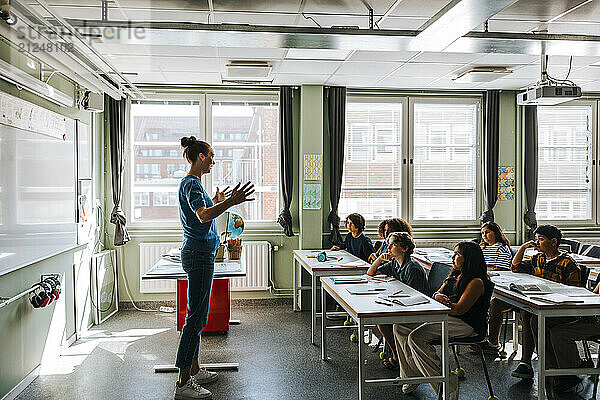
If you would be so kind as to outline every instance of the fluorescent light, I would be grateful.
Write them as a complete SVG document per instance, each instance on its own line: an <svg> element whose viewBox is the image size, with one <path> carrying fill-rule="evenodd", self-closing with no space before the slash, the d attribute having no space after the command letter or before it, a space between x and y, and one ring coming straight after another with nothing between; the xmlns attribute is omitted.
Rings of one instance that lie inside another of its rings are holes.
<svg viewBox="0 0 600 400"><path fill-rule="evenodd" d="M0 78L23 88L50 101L62 106L69 107L73 107L73 99L68 95L56 89L42 81L35 78L12 65L0 59Z"/></svg>
<svg viewBox="0 0 600 400"><path fill-rule="evenodd" d="M465 71L458 75L452 82L459 83L473 83L490 82L505 76L509 75L513 72L503 67L476 67Z"/></svg>

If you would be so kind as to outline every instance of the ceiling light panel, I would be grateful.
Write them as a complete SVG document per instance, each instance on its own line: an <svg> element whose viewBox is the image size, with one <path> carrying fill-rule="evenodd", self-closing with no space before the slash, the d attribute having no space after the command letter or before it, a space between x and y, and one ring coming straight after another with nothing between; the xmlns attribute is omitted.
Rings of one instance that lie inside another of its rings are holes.
<svg viewBox="0 0 600 400"><path fill-rule="evenodd" d="M287 59L305 59L328 60L345 60L352 51L343 49L339 50L321 49L300 49L290 48L285 57Z"/></svg>
<svg viewBox="0 0 600 400"><path fill-rule="evenodd" d="M509 75L513 72L505 68L497 67L475 67L459 74L454 80L455 83L475 83L490 82L503 77Z"/></svg>

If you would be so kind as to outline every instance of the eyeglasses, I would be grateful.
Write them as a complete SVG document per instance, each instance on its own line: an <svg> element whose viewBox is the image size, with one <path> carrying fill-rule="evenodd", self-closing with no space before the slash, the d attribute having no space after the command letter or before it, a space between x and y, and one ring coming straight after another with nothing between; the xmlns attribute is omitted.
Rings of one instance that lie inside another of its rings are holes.
<svg viewBox="0 0 600 400"><path fill-rule="evenodd" d="M456 250L453 254L453 257L457 257L463 255L457 251Z"/></svg>

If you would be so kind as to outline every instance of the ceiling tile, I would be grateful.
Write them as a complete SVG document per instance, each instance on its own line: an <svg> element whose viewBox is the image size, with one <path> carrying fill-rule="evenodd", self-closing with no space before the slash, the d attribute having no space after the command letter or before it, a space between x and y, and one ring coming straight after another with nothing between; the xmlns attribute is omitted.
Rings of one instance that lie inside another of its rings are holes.
<svg viewBox="0 0 600 400"><path fill-rule="evenodd" d="M355 75L338 75L336 74L329 79L325 84L344 86L357 88L364 87L374 87L379 78L375 76Z"/></svg>
<svg viewBox="0 0 600 400"><path fill-rule="evenodd" d="M428 77L432 78L437 77L441 77L462 67L464 65L456 64L446 64L424 63L411 63L405 64L392 74L393 76L400 77Z"/></svg>
<svg viewBox="0 0 600 400"><path fill-rule="evenodd" d="M403 63L381 62L377 62L373 61L371 62L346 62L340 66L340 68L336 71L336 75L363 75L384 76L390 73L400 66Z"/></svg>
<svg viewBox="0 0 600 400"><path fill-rule="evenodd" d="M400 88L398 89L407 88L421 88L425 89L433 82L433 78L422 78L400 77L391 76L377 82L376 86L379 87Z"/></svg>
<svg viewBox="0 0 600 400"><path fill-rule="evenodd" d="M161 69L157 59L149 56L127 56L119 55L115 56L111 55L107 55L107 59L117 68L124 72L152 71L156 71L161 72Z"/></svg>
<svg viewBox="0 0 600 400"><path fill-rule="evenodd" d="M278 25L283 26L294 25L297 17L297 14L286 14L271 12L252 13L246 12L214 12L214 23L262 25ZM239 2L245 4L256 3L262 3L258 2L244 1L246 2Z"/></svg>
<svg viewBox="0 0 600 400"><path fill-rule="evenodd" d="M580 79L592 81L600 79L600 66L591 66L589 67L584 67L579 69L575 71L570 73L569 79L576 80Z"/></svg>
<svg viewBox="0 0 600 400"><path fill-rule="evenodd" d="M268 60L280 59L284 57L287 49L275 48L249 48L227 47L218 47L218 57L234 59L245 59Z"/></svg>
<svg viewBox="0 0 600 400"><path fill-rule="evenodd" d="M325 61L319 61L315 60L311 61L305 60L284 60L281 64L279 71L282 73L292 73L312 75L317 74L332 74L341 64L341 62Z"/></svg>
<svg viewBox="0 0 600 400"><path fill-rule="evenodd" d="M515 90L525 88L529 86L533 83L528 79L519 79L503 78L490 82L486 82L479 85L479 88L484 89L508 89Z"/></svg>
<svg viewBox="0 0 600 400"><path fill-rule="evenodd" d="M126 75L127 79L134 83L166 83L166 79L163 73L159 72L143 72L136 75Z"/></svg>
<svg viewBox="0 0 600 400"><path fill-rule="evenodd" d="M493 53L491 54L486 54L477 60L477 63L483 65L510 65L529 64L536 61L539 61L540 57L535 55L515 54L509 54Z"/></svg>
<svg viewBox="0 0 600 400"><path fill-rule="evenodd" d="M356 50L349 59L349 61L371 61L375 60L380 61L407 61L419 53L415 51L374 51Z"/></svg>
<svg viewBox="0 0 600 400"><path fill-rule="evenodd" d="M175 83L184 84L221 84L221 75L218 73L195 73L189 72L184 74L180 73L166 72L164 74L168 83L177 84Z"/></svg>
<svg viewBox="0 0 600 400"><path fill-rule="evenodd" d="M327 49L303 49L289 48L285 57L287 59L309 59L332 60L345 60L352 51L353 50Z"/></svg>
<svg viewBox="0 0 600 400"><path fill-rule="evenodd" d="M204 47L182 46L160 45L150 45L146 46L149 53L154 56L181 56L204 57L217 57L217 47Z"/></svg>
<svg viewBox="0 0 600 400"><path fill-rule="evenodd" d="M440 52L422 52L422 53L413 58L410 62L422 62L426 63L430 62L435 63L446 63L467 64L475 61L483 56L483 54L473 53L462 53Z"/></svg>
<svg viewBox="0 0 600 400"><path fill-rule="evenodd" d="M298 85L307 84L323 84L326 82L330 75L326 75L324 74L320 75L316 74L312 75L302 75L294 73L280 73L275 75L274 79L273 84L279 85L286 84Z"/></svg>
<svg viewBox="0 0 600 400"><path fill-rule="evenodd" d="M104 43L93 43L93 47L101 53L105 55L141 55L145 56L149 55L147 48L145 46L136 44L126 44Z"/></svg>
<svg viewBox="0 0 600 400"><path fill-rule="evenodd" d="M171 71L184 72L220 72L221 69L220 60L215 58L202 58L180 57L153 57L152 60L159 65L163 72Z"/></svg>

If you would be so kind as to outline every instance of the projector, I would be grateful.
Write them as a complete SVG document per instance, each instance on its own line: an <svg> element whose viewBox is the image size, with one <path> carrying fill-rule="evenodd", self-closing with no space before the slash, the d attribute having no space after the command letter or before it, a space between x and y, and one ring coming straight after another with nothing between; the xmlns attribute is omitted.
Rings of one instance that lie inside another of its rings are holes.
<svg viewBox="0 0 600 400"><path fill-rule="evenodd" d="M558 85L540 84L517 94L517 105L555 105L576 99L582 96L581 88L574 85Z"/></svg>

